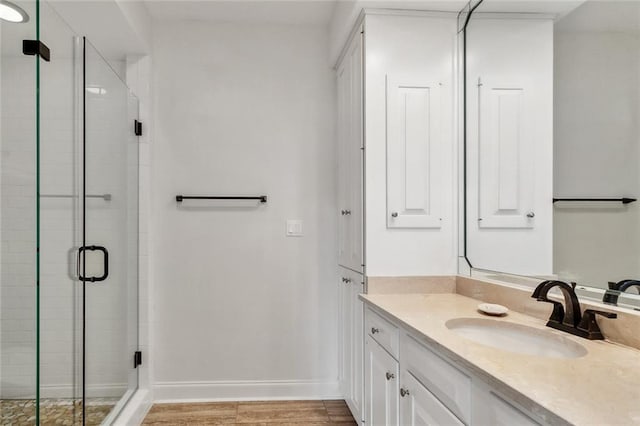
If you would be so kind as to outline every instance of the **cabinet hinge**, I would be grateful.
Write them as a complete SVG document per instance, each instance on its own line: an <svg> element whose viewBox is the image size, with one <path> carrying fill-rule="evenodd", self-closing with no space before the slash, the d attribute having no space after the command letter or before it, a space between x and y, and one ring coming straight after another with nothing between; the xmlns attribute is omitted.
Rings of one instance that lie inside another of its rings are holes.
<svg viewBox="0 0 640 426"><path fill-rule="evenodd" d="M50 50L42 41L38 40L23 40L23 54L33 56L38 55L43 59L48 62L50 61Z"/></svg>
<svg viewBox="0 0 640 426"><path fill-rule="evenodd" d="M134 129L135 135L140 136L142 136L142 124L140 121L136 120L135 119L134 125Z"/></svg>
<svg viewBox="0 0 640 426"><path fill-rule="evenodd" d="M140 351L136 351L134 354L134 368L137 368L138 366L142 365L142 352Z"/></svg>

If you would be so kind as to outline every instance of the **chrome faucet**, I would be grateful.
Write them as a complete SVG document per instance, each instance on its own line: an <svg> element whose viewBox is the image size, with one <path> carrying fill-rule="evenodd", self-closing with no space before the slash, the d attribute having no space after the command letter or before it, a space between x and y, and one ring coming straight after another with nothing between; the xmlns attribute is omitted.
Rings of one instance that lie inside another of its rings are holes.
<svg viewBox="0 0 640 426"><path fill-rule="evenodd" d="M620 294L624 292L628 289L634 286L638 287L639 292L640 290L640 281L631 279L627 279L616 282L608 282L609 289L605 291L603 298L603 302L609 304L617 304L618 300Z"/></svg>
<svg viewBox="0 0 640 426"><path fill-rule="evenodd" d="M599 340L604 339L596 320L596 315L601 315L607 318L615 318L618 316L613 313L589 309L585 310L584 315L581 314L581 307L575 289L575 282L570 285L564 282L555 280L549 280L543 282L536 287L531 297L535 298L539 301L553 304L553 311L546 325L549 327L564 331L577 336L593 340ZM564 307L561 302L548 299L548 292L558 286L564 297Z"/></svg>

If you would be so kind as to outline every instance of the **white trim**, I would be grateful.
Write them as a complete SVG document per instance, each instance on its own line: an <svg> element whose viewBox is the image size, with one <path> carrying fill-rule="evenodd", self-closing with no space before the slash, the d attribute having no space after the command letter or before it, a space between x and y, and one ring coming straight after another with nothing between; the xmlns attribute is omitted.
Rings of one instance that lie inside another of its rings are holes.
<svg viewBox="0 0 640 426"><path fill-rule="evenodd" d="M343 399L340 390L340 384L338 380L326 382L320 381L306 381L302 380L280 381L273 381L248 381L174 382L161 382L153 384L154 396L154 402L162 403L175 402L239 401L262 400L296 400L319 399Z"/></svg>
<svg viewBox="0 0 640 426"><path fill-rule="evenodd" d="M456 18L460 11L444 11L430 10L408 9L375 8L364 8L363 10L364 14L369 15L403 16L431 17L438 18Z"/></svg>
<svg viewBox="0 0 640 426"><path fill-rule="evenodd" d="M553 14L548 13L526 12L473 12L471 20L478 19L497 19L520 20L555 20L557 16Z"/></svg>
<svg viewBox="0 0 640 426"><path fill-rule="evenodd" d="M113 423L113 426L122 426L141 425L148 412L153 404L150 391L143 389L141 390L137 390L119 415L118 415Z"/></svg>
<svg viewBox="0 0 640 426"><path fill-rule="evenodd" d="M342 48L334 65L334 70L338 70L341 65L344 58L345 57L353 39L357 33L363 31L362 27L365 15L365 11L363 8L359 13L356 19L354 26L348 35L345 44Z"/></svg>

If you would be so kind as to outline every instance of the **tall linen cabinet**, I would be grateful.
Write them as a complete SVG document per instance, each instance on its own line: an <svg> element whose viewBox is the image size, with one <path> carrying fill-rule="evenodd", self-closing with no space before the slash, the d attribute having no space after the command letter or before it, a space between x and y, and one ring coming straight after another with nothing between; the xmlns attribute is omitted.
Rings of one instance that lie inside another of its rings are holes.
<svg viewBox="0 0 640 426"><path fill-rule="evenodd" d="M373 403L371 393L367 396L365 386L376 371L365 371L365 353L385 351L385 348L365 348L364 309L358 295L367 291L367 282L370 278L408 276L449 275L457 273L456 230L457 218L455 189L457 184L457 166L453 119L455 87L456 14L367 10L362 15L344 48L337 69L339 179L338 202L339 233L340 355L340 380L342 392L355 419L362 425Z"/></svg>

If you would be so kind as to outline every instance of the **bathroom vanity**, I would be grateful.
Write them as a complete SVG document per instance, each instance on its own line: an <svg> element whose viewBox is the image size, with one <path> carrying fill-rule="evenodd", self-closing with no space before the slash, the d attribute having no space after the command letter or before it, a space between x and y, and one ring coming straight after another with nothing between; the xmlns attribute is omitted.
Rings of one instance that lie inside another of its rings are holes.
<svg viewBox="0 0 640 426"><path fill-rule="evenodd" d="M365 423L379 425L412 425L423 424L456 425L617 424L636 424L640 413L638 404L640 373L637 368L640 358L640 351L605 341L590 341L545 327L545 321L512 311L506 317L488 317L476 311L479 301L456 293L442 294L373 294L360 296L365 303ZM513 339L481 342L470 340L454 328L468 323L470 329L482 329L485 323L491 328L498 322ZM555 343L559 351L543 352Z"/></svg>

